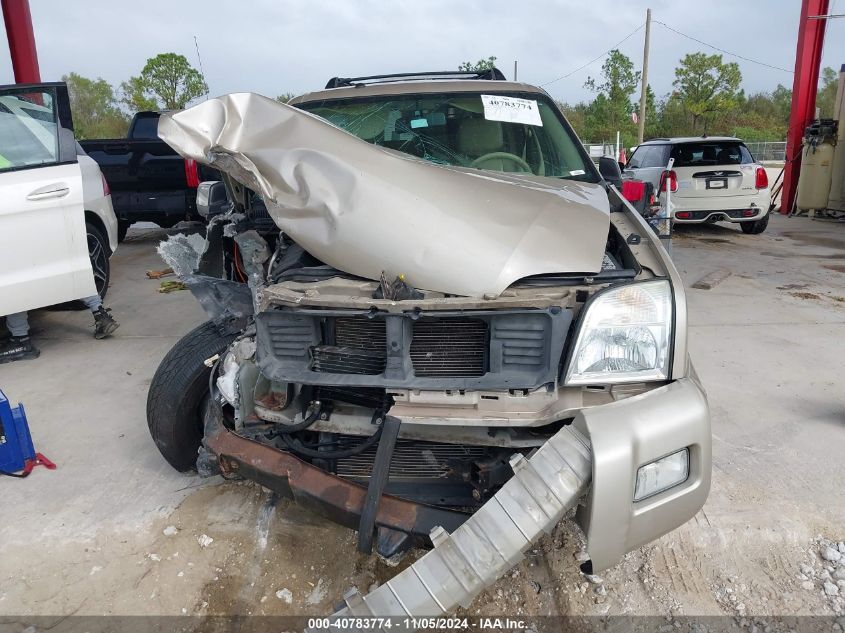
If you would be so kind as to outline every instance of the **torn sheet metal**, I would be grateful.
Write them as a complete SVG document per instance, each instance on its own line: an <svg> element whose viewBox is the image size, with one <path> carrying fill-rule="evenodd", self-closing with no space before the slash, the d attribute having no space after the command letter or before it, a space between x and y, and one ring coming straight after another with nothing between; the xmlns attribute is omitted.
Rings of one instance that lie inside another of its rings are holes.
<svg viewBox="0 0 845 633"><path fill-rule="evenodd" d="M609 204L602 186L588 183L443 166L369 144L308 113L255 94L239 93L212 99L184 111L161 115L158 135L182 155L216 167L263 195L274 222L311 254L335 268L378 281L383 271L391 279L401 274L415 288L468 296L497 295L514 282L529 275L558 272L597 273L600 269L609 227Z"/></svg>
<svg viewBox="0 0 845 633"><path fill-rule="evenodd" d="M157 251L160 256L168 265L178 277L183 278L192 274L196 271L201 258L206 249L206 240L204 236L196 233L187 235L181 233L171 236L166 240L160 242Z"/></svg>
<svg viewBox="0 0 845 633"><path fill-rule="evenodd" d="M158 253L184 283L201 305L209 317L226 332L233 333L241 330L255 311L255 294L250 287L243 284L211 276L204 269L203 263L210 253L219 252L220 248L209 248L208 240L199 234L186 235L179 233L161 242L157 248ZM215 226L210 226L208 235L213 235ZM216 226L217 233L222 231L221 226ZM219 264L222 272L222 259Z"/></svg>

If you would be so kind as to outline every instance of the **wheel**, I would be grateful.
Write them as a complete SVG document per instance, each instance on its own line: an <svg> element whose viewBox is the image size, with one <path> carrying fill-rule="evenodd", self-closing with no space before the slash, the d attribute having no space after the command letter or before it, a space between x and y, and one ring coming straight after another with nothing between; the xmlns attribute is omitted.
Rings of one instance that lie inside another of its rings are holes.
<svg viewBox="0 0 845 633"><path fill-rule="evenodd" d="M744 234L761 234L766 228L769 221L770 213L767 213L766 215L758 220L750 222L745 222L739 223Z"/></svg>
<svg viewBox="0 0 845 633"><path fill-rule="evenodd" d="M119 220L117 227L117 239L118 243L122 243L124 240L129 229L133 222L124 220Z"/></svg>
<svg viewBox="0 0 845 633"><path fill-rule="evenodd" d="M102 300L107 294L110 276L110 264L109 259L111 254L107 239L100 230L100 229L93 224L86 222L86 233L89 257L93 271L96 290Z"/></svg>
<svg viewBox="0 0 845 633"><path fill-rule="evenodd" d="M180 339L162 360L150 384L147 401L147 419L150 433L164 459L178 471L184 472L195 468L198 450L203 436L203 408L207 398L210 369L203 364L205 360L224 351L234 339L235 335L222 335L213 322L209 321L199 326Z"/></svg>

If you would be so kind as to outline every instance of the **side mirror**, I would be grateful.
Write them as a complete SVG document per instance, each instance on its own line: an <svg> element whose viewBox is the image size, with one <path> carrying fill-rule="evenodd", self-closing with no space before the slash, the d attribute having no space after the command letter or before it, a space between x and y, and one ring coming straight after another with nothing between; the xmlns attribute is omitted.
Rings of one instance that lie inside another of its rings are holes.
<svg viewBox="0 0 845 633"><path fill-rule="evenodd" d="M227 212L231 206L226 191L225 184L221 181L206 181L199 184L197 190L196 205L198 213L204 218L208 219L214 216Z"/></svg>
<svg viewBox="0 0 845 633"><path fill-rule="evenodd" d="M622 182L622 176L619 163L614 158L607 156L600 157L598 166L599 172L603 179L618 188L621 188Z"/></svg>

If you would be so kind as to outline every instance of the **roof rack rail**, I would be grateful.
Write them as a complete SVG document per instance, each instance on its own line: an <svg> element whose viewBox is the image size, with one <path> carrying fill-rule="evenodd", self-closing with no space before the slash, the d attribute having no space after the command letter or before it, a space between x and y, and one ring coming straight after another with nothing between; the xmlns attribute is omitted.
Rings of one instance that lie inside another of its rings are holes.
<svg viewBox="0 0 845 633"><path fill-rule="evenodd" d="M459 78L475 80L484 80L503 81L507 79L502 72L493 66L489 69L478 71L442 71L389 74L348 78L334 77L327 82L326 89L342 87L362 86L368 84L390 83L414 79L437 80L445 80Z"/></svg>

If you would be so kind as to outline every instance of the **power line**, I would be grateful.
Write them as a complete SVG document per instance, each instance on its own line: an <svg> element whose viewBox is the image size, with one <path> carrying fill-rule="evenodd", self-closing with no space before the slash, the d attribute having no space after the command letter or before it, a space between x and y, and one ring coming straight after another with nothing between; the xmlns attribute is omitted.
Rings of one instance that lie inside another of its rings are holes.
<svg viewBox="0 0 845 633"><path fill-rule="evenodd" d="M209 92L207 83L205 78L202 61L198 44L197 36L193 35L200 69L200 73L202 77L203 81L206 85L206 91L205 95L207 101Z"/></svg>
<svg viewBox="0 0 845 633"><path fill-rule="evenodd" d="M794 71L772 65L746 57L713 45L691 36L677 30L663 22L655 19L653 22L662 26L673 32L686 38L708 47L728 55L762 66L772 69L794 74Z"/></svg>
<svg viewBox="0 0 845 633"><path fill-rule="evenodd" d="M542 88L546 86L566 78L589 66L619 47L623 43L642 29L646 25L643 23L612 47L600 55L583 65L562 76L545 83L541 84Z"/></svg>

